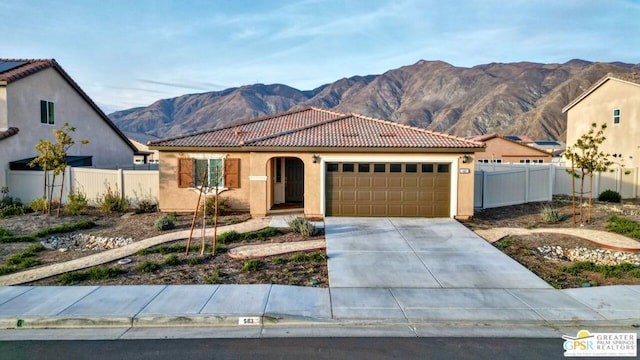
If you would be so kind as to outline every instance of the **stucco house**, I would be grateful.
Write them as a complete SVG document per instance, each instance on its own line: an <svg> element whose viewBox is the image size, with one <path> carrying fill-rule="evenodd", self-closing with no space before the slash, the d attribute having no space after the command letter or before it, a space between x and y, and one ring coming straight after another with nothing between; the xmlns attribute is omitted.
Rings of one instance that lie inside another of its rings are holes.
<svg viewBox="0 0 640 360"><path fill-rule="evenodd" d="M36 156L35 145L42 139L55 140L51 128L59 128L66 122L77 129L72 135L78 144L82 138L90 141L85 145L74 145L68 152L69 156L82 157L82 164L96 167L113 168L123 165L131 166L137 149L109 119L55 60L0 59L0 186L6 186L6 173L12 162L17 163Z"/></svg>
<svg viewBox="0 0 640 360"><path fill-rule="evenodd" d="M479 163L547 163L551 162L552 154L529 145L526 145L515 140L510 139L510 137L496 134L486 134L477 136L470 138L474 141L486 144L485 152L476 154L476 161Z"/></svg>
<svg viewBox="0 0 640 360"><path fill-rule="evenodd" d="M579 137L590 130L591 124L596 123L598 127L605 122L607 127L604 133L606 139L604 143L600 145L600 150L613 155L611 159L618 165L628 167L640 167L640 76L636 73L616 74L610 73L599 80L566 106L562 109L567 115L567 147L574 145Z"/></svg>
<svg viewBox="0 0 640 360"><path fill-rule="evenodd" d="M418 128L353 114L344 114L316 108L308 108L246 121L222 128L150 142L149 148L160 152L160 207L162 211L193 211L196 205L203 174L209 174L209 185L215 185L215 168L221 173L218 182L221 197L225 198L233 208L247 210L255 217L265 216L283 204L300 208L308 217L337 216L384 216L469 218L473 215L474 175L474 153L485 150L483 144Z"/></svg>

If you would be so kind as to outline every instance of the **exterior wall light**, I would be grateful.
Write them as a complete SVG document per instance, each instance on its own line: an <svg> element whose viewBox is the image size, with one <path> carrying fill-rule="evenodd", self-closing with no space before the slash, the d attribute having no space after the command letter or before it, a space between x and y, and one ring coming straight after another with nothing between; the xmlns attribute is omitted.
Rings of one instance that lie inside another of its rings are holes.
<svg viewBox="0 0 640 360"><path fill-rule="evenodd" d="M313 155L312 158L313 163L318 163L320 159L321 158L317 155Z"/></svg>

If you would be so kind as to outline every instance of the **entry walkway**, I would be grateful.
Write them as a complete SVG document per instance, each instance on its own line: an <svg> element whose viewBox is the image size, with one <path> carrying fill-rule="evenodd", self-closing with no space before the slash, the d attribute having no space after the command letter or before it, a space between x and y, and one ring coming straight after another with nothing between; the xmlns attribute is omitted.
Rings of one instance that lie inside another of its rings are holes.
<svg viewBox="0 0 640 360"><path fill-rule="evenodd" d="M418 218L347 218L327 217L325 221L325 231L330 287L449 288L495 289L499 288L524 289L550 289L550 285L455 220L443 218L434 219Z"/></svg>

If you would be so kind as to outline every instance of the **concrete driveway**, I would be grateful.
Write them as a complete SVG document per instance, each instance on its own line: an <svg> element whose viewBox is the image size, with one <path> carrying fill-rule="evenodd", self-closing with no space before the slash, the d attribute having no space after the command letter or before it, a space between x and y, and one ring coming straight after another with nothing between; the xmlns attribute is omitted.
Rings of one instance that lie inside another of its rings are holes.
<svg viewBox="0 0 640 360"><path fill-rule="evenodd" d="M362 218L329 217L325 219L325 231L330 287L441 288L482 288L486 289L501 288L550 289L549 285L527 269L500 251L455 220L443 218L432 219L418 218Z"/></svg>

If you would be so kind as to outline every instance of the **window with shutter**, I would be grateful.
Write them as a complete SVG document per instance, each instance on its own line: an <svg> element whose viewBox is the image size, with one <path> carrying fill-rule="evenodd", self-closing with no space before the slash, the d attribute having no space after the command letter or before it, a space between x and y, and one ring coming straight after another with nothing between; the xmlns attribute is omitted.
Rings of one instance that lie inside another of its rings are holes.
<svg viewBox="0 0 640 360"><path fill-rule="evenodd" d="M224 172L224 183L227 188L240 188L240 167L239 162L240 164L240 159L225 159Z"/></svg>
<svg viewBox="0 0 640 360"><path fill-rule="evenodd" d="M193 176L194 164L193 159L189 158L179 158L178 169L178 188L184 188L193 187L194 183Z"/></svg>

